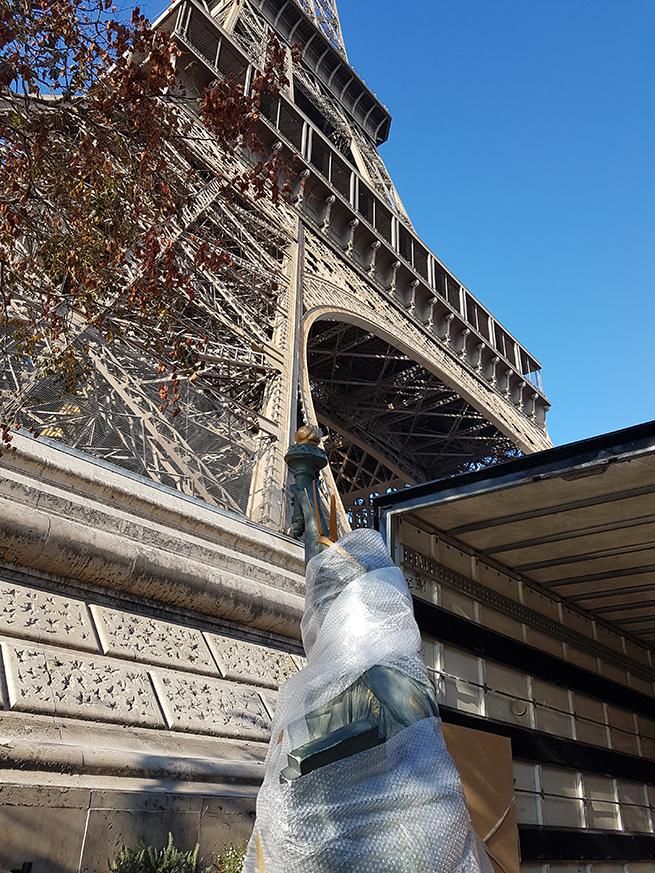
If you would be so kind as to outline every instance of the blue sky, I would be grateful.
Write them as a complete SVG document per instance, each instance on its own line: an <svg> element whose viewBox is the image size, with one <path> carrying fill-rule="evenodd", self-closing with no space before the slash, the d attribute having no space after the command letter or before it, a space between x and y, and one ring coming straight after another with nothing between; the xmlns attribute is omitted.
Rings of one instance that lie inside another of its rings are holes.
<svg viewBox="0 0 655 873"><path fill-rule="evenodd" d="M561 443L655 418L655 2L651 0L417 0L413 3L388 0L340 0L341 17L350 60L393 115L391 138L381 150L417 230L433 250L543 363L545 388L553 405L548 426L554 442Z"/></svg>
<svg viewBox="0 0 655 873"><path fill-rule="evenodd" d="M655 0L345 0L339 2L350 61L393 114L391 137L381 150L418 232L433 250L543 364L545 389L553 405L548 430L558 444L655 418ZM164 4L150 0L144 10L154 16Z"/></svg>

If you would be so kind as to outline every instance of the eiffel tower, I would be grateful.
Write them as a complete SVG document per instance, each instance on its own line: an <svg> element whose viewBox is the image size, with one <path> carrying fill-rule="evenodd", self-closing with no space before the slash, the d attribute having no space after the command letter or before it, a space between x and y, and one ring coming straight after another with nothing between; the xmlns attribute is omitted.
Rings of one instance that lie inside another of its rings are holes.
<svg viewBox="0 0 655 873"><path fill-rule="evenodd" d="M224 153L189 107L186 111L197 135L193 137L192 200L170 238L185 251L197 294L183 326L192 337L208 334L207 365L199 379L182 385L180 413L174 420L158 409L156 379L147 375L137 329L119 343L94 350L94 383L85 397L66 397L46 378L28 385L24 415L47 435L107 462L245 516L278 531L288 529L289 505L284 455L294 430L303 420L323 427L330 463L327 479L342 499L342 520L367 525L369 496L549 447L545 421L549 403L542 390L539 363L418 237L377 149L389 136L391 115L348 62L335 0L175 0L153 25L174 33L181 50L180 80L191 97L217 77L230 76L248 89L273 34L286 47L289 84L279 95L266 97L259 122L261 140L295 161L292 201L281 205L245 197L226 204L219 180L247 165L248 156ZM229 249L240 276L238 288L206 268L197 268L189 229Z"/></svg>

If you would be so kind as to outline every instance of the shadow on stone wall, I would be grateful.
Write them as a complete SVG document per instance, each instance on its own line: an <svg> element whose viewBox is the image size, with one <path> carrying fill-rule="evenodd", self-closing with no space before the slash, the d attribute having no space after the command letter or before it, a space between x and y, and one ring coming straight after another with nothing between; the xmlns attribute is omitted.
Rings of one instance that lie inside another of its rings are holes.
<svg viewBox="0 0 655 873"><path fill-rule="evenodd" d="M75 789L54 789L42 786L24 785L3 785L1 789L2 803L0 810L0 872L5 873L14 870L25 870L31 863L31 873L68 873L72 870L78 871L81 846L84 834L87 809L83 805L83 794L89 794Z"/></svg>
<svg viewBox="0 0 655 873"><path fill-rule="evenodd" d="M100 787L64 787L42 784L48 780L48 774L34 774L33 784L0 786L0 873L21 869L23 864L32 864L31 873L109 873L109 864L123 845L135 846L140 843L158 846L165 844L168 833L172 833L177 847L190 850L198 842L201 854L207 863L227 844L240 844L249 837L254 821L255 789L248 786L230 785L219 786L176 780L166 780L86 777L85 784L97 782ZM149 769L149 757L143 756L144 771Z"/></svg>

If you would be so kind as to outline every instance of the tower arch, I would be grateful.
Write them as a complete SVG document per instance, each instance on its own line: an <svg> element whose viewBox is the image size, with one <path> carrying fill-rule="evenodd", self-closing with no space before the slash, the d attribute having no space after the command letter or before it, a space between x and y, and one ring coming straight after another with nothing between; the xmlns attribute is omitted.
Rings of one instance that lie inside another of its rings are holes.
<svg viewBox="0 0 655 873"><path fill-rule="evenodd" d="M416 338L401 330L380 311L365 311L353 301L349 308L325 305L310 308L304 316L302 330L301 395L306 418L319 423L326 433L331 476L346 513L356 517L371 495L508 459L530 448L520 443L510 429L503 429L482 404L474 402L435 357L424 352ZM342 295L342 289L321 282L321 297Z"/></svg>

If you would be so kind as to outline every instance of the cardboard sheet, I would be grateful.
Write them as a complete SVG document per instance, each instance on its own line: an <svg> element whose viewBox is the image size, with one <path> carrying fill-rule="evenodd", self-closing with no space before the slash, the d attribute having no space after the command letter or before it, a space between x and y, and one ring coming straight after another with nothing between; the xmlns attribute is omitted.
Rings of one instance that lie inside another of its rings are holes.
<svg viewBox="0 0 655 873"><path fill-rule="evenodd" d="M502 821L486 844L497 873L519 873L520 866L517 822L515 809L511 743L509 739L479 731L443 723L443 732L447 747L460 773L473 826L482 840Z"/></svg>

